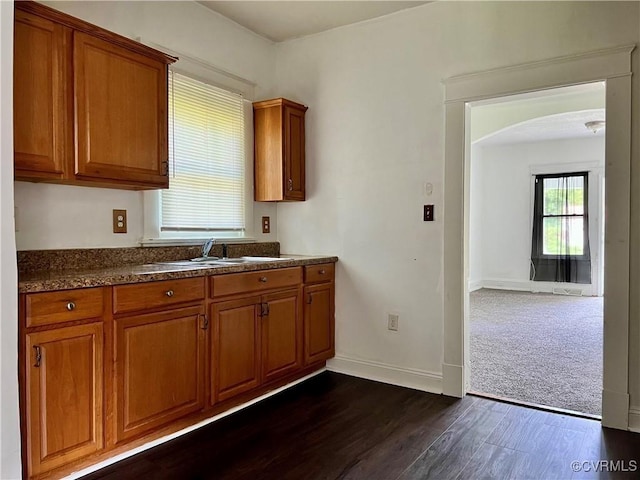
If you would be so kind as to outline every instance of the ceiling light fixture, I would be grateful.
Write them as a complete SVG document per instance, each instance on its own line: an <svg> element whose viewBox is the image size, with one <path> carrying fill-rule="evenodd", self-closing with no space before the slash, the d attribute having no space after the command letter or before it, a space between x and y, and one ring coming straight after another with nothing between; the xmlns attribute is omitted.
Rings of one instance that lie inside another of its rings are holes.
<svg viewBox="0 0 640 480"><path fill-rule="evenodd" d="M591 130L594 134L605 127L606 123L606 122L602 120L599 120L595 121L589 121L584 124L587 129Z"/></svg>

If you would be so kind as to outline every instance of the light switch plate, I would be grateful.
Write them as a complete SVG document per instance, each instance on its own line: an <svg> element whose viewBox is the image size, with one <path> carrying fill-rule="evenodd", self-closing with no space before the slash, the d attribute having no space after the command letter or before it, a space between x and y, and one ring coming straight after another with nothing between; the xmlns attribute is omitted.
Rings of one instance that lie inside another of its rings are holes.
<svg viewBox="0 0 640 480"><path fill-rule="evenodd" d="M113 209L113 233L127 233L127 210L121 210Z"/></svg>
<svg viewBox="0 0 640 480"><path fill-rule="evenodd" d="M424 205L424 212L423 219L425 222L428 221L434 221L434 205Z"/></svg>

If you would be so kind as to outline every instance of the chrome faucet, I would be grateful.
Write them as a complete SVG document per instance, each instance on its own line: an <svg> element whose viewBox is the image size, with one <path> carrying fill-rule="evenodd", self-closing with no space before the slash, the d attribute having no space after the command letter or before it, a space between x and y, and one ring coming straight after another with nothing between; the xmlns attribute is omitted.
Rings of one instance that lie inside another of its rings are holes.
<svg viewBox="0 0 640 480"><path fill-rule="evenodd" d="M205 258L209 257L209 254L212 248L216 241L216 239L212 238L205 242L202 247L201 254L201 258Z"/></svg>

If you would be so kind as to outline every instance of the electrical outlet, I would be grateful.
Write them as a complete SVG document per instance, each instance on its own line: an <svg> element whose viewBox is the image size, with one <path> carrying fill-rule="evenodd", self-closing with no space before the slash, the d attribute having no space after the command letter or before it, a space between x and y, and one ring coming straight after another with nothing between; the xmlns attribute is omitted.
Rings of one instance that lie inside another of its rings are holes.
<svg viewBox="0 0 640 480"><path fill-rule="evenodd" d="M113 209L113 233L127 233L127 214L126 210L119 210Z"/></svg>
<svg viewBox="0 0 640 480"><path fill-rule="evenodd" d="M388 314L388 330L394 331L398 331L399 315L395 314Z"/></svg>
<svg viewBox="0 0 640 480"><path fill-rule="evenodd" d="M262 233L265 234L271 233L270 232L270 217L268 216L263 216L262 219Z"/></svg>

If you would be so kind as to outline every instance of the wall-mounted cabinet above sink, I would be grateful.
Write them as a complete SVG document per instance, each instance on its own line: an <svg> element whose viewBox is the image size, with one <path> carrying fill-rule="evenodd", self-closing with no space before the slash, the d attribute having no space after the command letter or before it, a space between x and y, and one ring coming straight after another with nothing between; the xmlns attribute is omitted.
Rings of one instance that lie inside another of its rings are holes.
<svg viewBox="0 0 640 480"><path fill-rule="evenodd" d="M16 180L33 181L132 189L168 188L167 66L177 59L141 44L35 2L15 2L14 79L14 159Z"/></svg>

